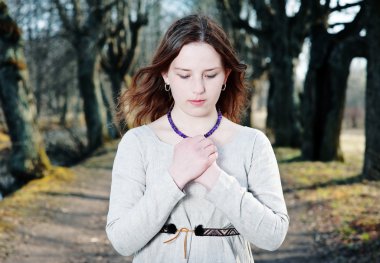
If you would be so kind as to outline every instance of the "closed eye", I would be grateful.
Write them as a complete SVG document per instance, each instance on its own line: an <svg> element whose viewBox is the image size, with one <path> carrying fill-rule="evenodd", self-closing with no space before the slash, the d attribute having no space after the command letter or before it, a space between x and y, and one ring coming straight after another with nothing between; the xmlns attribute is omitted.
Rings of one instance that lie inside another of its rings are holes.
<svg viewBox="0 0 380 263"><path fill-rule="evenodd" d="M212 74L214 75L206 75L207 78L212 78L216 77L217 74Z"/></svg>
<svg viewBox="0 0 380 263"><path fill-rule="evenodd" d="M178 74L179 77L183 79L186 79L190 77L190 75L182 75Z"/></svg>

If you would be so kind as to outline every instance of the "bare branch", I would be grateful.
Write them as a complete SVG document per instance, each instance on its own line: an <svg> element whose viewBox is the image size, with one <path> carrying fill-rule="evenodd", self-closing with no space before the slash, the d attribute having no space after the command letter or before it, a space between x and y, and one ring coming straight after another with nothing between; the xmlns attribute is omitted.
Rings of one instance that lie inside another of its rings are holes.
<svg viewBox="0 0 380 263"><path fill-rule="evenodd" d="M104 13L108 12L108 11L114 7L118 2L118 0L116 0L112 1L113 2L107 4L101 8L101 12Z"/></svg>
<svg viewBox="0 0 380 263"><path fill-rule="evenodd" d="M139 34L141 27L148 24L148 14L146 13L140 13L139 11L137 21L129 21L130 32L131 36L131 43L129 48L123 60L121 68L121 74L124 75L127 73L130 67L137 47Z"/></svg>
<svg viewBox="0 0 380 263"><path fill-rule="evenodd" d="M325 4L323 6L324 13L329 13L330 11L330 6L331 0L326 0ZM321 6L320 2L318 0L318 4Z"/></svg>
<svg viewBox="0 0 380 263"><path fill-rule="evenodd" d="M354 19L351 23L347 23L345 26L345 28L338 33L336 34L336 38L341 39L345 38L348 36L352 35L357 34L362 30L365 25L364 26L365 14L365 6L363 0L360 5L361 6L360 10L356 15Z"/></svg>
<svg viewBox="0 0 380 263"><path fill-rule="evenodd" d="M365 1L359 1L355 3L351 3L343 5L340 5L338 0L337 6L333 8L330 8L330 13L338 11L343 11L341 10L347 9L353 7L363 5L361 4Z"/></svg>
<svg viewBox="0 0 380 263"><path fill-rule="evenodd" d="M299 30L295 30L295 34L302 34L302 35L306 34L306 31L308 31L309 27L305 27L305 24L310 23L312 11L311 13L311 7L310 3L312 3L308 0L301 0L301 5L299 10L295 16L291 19L290 18L290 23L293 28L294 28Z"/></svg>
<svg viewBox="0 0 380 263"><path fill-rule="evenodd" d="M258 17L258 19L262 21L269 17L273 17L275 14L274 10L269 6L267 4L265 1L266 0L250 0L251 5L253 6L256 11L256 13Z"/></svg>
<svg viewBox="0 0 380 263"><path fill-rule="evenodd" d="M74 26L77 28L79 28L81 23L82 16L82 12L81 12L79 0L71 0L73 5L74 14L73 21L75 22Z"/></svg>
<svg viewBox="0 0 380 263"><path fill-rule="evenodd" d="M249 23L248 18L246 19L242 19L239 14L240 14L240 10L241 6L235 2L232 3L235 5L231 5L231 2L227 0L224 0L222 4L223 9L226 11L229 16L230 17L232 26L236 28L243 29L249 34L255 35L259 37L264 35L262 34L264 34L262 30L252 27Z"/></svg>
<svg viewBox="0 0 380 263"><path fill-rule="evenodd" d="M249 24L248 20L244 20L240 18L239 18L232 20L232 25L235 27L243 29L249 34L254 35L258 37L262 37L264 34L265 33L261 30L256 28L251 27Z"/></svg>
<svg viewBox="0 0 380 263"><path fill-rule="evenodd" d="M67 13L64 8L62 4L61 5L60 0L53 0L58 10L58 13L61 20L64 28L68 31L73 31L73 27L69 18L68 17Z"/></svg>
<svg viewBox="0 0 380 263"><path fill-rule="evenodd" d="M311 1L307 0L301 0L301 3L300 8L296 16L300 16L304 18L305 19L300 19L302 20L309 19L311 15L311 10L313 7L313 5Z"/></svg>
<svg viewBox="0 0 380 263"><path fill-rule="evenodd" d="M345 27L349 24L351 23L341 22L336 22L338 23L330 24L327 26L330 28L334 28L336 26L341 26L341 25Z"/></svg>

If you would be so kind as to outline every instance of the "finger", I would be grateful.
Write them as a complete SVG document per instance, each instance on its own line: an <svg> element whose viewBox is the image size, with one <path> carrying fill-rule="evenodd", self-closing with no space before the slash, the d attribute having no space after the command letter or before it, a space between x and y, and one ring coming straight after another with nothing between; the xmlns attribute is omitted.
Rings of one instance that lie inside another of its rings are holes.
<svg viewBox="0 0 380 263"><path fill-rule="evenodd" d="M216 159L217 161L218 156L218 152L215 152L210 155L209 156L209 163L212 164Z"/></svg>
<svg viewBox="0 0 380 263"><path fill-rule="evenodd" d="M204 149L211 145L214 145L213 141L207 138L206 139L200 142L202 148Z"/></svg>
<svg viewBox="0 0 380 263"><path fill-rule="evenodd" d="M214 153L217 152L217 147L214 145L209 145L209 146L204 149L204 150L207 155L208 156L209 156Z"/></svg>

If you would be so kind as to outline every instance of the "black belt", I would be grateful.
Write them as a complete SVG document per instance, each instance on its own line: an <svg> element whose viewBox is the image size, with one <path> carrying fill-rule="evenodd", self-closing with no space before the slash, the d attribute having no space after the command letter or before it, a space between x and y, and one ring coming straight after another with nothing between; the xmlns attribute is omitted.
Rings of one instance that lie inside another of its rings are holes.
<svg viewBox="0 0 380 263"><path fill-rule="evenodd" d="M239 235L239 232L234 228L203 228L203 226L202 225L198 225L192 232L197 236L230 236ZM159 232L161 233L174 234L178 232L177 227L173 224L165 224Z"/></svg>

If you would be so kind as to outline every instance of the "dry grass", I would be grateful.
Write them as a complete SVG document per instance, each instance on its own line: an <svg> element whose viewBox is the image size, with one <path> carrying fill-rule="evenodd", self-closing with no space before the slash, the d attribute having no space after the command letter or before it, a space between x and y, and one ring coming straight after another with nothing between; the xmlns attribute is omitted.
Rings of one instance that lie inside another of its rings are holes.
<svg viewBox="0 0 380 263"><path fill-rule="evenodd" d="M9 147L10 147L11 143L10 144L10 139L8 135L3 133L0 130L0 151Z"/></svg>
<svg viewBox="0 0 380 263"><path fill-rule="evenodd" d="M314 162L296 161L300 154L299 150L283 148L276 149L276 154L280 163L280 168L285 191L295 192L300 202L308 203L309 210L305 220L313 227L320 252L328 255L332 262L376 262L373 260L380 258L380 201L380 182L366 181L361 177L364 149L364 135L362 131L349 130L344 132L341 137L341 142L346 162Z"/></svg>

